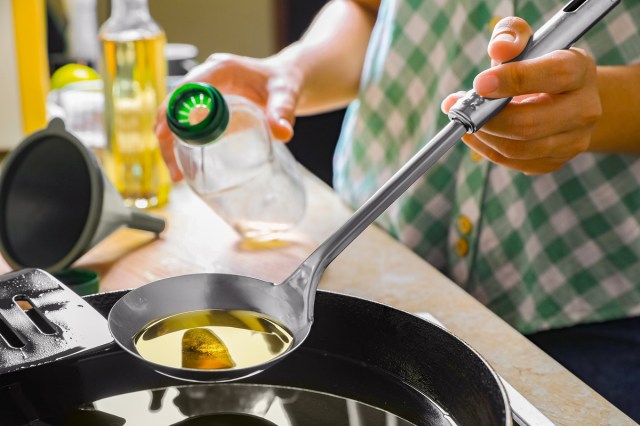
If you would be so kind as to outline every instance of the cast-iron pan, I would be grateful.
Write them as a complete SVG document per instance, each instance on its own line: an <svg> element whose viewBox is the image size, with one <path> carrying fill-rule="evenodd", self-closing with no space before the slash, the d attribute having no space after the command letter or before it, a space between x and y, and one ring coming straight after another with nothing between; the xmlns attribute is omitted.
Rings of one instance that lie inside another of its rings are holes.
<svg viewBox="0 0 640 426"><path fill-rule="evenodd" d="M297 350L264 372L240 381L246 383L288 386L318 391L356 400L383 409L418 425L447 424L443 418L443 410L459 425L511 425L508 401L496 374L474 350L446 330L412 315L384 305L349 296L319 291L315 305L316 321L309 336ZM0 376L0 411L3 425L19 425L38 419L61 415L81 404L124 393L184 384L180 381L157 373L150 366L112 344L108 348L5 374ZM106 317L114 303L128 292L122 291L89 296L85 299Z"/></svg>

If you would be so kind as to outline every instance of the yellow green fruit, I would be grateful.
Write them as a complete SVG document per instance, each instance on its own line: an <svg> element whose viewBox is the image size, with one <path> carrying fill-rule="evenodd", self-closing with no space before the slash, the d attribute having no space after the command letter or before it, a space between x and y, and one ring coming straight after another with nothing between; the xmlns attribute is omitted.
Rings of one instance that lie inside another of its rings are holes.
<svg viewBox="0 0 640 426"><path fill-rule="evenodd" d="M87 66L79 64L66 64L54 72L51 78L50 85L50 89L53 90L59 89L71 83L92 80L99 80L101 77L95 70Z"/></svg>

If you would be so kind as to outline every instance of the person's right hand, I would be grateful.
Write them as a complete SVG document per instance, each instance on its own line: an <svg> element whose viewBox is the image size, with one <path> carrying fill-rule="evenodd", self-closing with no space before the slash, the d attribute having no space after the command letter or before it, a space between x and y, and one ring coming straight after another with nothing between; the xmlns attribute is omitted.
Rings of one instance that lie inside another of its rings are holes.
<svg viewBox="0 0 640 426"><path fill-rule="evenodd" d="M205 82L214 86L224 94L236 94L250 99L265 110L270 129L275 139L285 142L290 140L293 135L293 125L302 82L302 73L295 67L282 64L270 59L257 59L227 54L213 54L203 63L193 68L180 83L195 82ZM180 180L182 175L176 161L173 148L174 138L166 123L166 108L171 95L170 93L158 109L155 131L158 138L162 154L174 181Z"/></svg>

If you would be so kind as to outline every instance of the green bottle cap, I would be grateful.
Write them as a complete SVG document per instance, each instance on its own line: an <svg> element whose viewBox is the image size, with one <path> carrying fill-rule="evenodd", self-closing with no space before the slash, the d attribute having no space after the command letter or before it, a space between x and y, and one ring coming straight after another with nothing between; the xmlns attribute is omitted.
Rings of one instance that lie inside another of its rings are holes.
<svg viewBox="0 0 640 426"><path fill-rule="evenodd" d="M226 129L229 121L229 108L221 93L211 85L204 83L187 83L176 89L169 101L167 112L167 122L171 131L182 140L190 144L201 145L215 141Z"/></svg>

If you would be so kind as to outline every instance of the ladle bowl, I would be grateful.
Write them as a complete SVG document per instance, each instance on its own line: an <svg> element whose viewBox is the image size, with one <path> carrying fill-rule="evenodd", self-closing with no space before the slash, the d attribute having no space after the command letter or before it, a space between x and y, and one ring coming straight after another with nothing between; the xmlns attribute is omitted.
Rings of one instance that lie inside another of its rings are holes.
<svg viewBox="0 0 640 426"><path fill-rule="evenodd" d="M278 285L257 279L243 276L210 273L188 275L169 278L154 282L133 290L121 298L114 306L110 312L108 320L110 330L114 339L125 351L151 365L158 372L174 378L196 382L225 382L251 376L260 372L277 362L301 344L309 333L313 321L301 312L310 312L308 303L294 287L286 285ZM176 368L152 362L140 356L134 345L134 336L149 323L155 320L183 312L208 309L245 310L263 313L285 325L293 335L293 342L287 351L265 363L251 367L227 369L200 369Z"/></svg>

